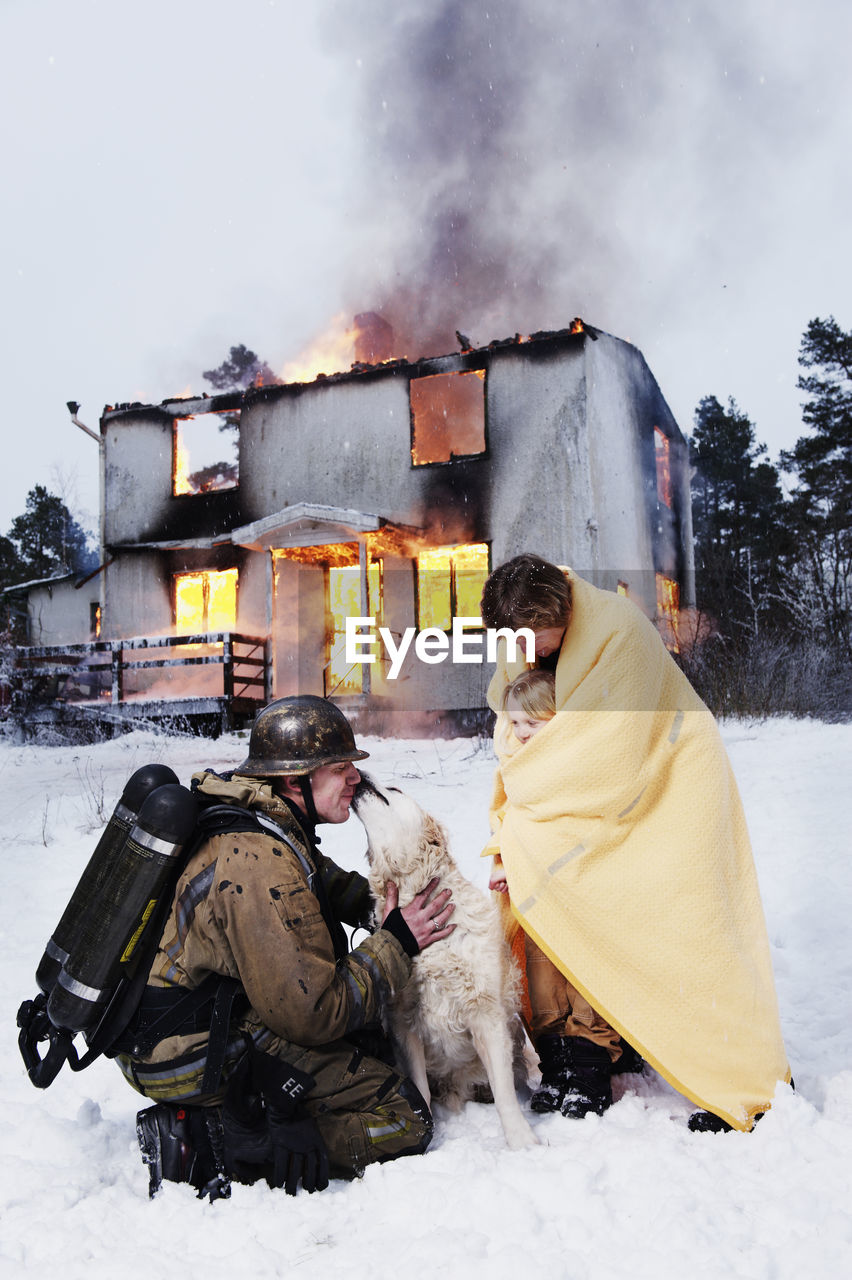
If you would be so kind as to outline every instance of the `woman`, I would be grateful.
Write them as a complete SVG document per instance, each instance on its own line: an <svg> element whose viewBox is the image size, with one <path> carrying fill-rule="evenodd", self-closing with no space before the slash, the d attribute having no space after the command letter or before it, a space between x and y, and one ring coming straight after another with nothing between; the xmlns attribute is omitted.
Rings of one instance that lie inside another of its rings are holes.
<svg viewBox="0 0 852 1280"><path fill-rule="evenodd" d="M498 761L490 852L500 852L513 912L525 936L531 976L532 1026L542 1062L544 1091L534 1105L572 1115L605 1110L611 1099L609 1077L621 1064L625 1038L675 1087L703 1108L690 1127L747 1130L770 1104L778 1081L790 1078L782 1041L766 931L744 816L730 766L713 718L667 652L654 626L627 598L598 588L534 555L521 555L494 571L483 590L482 615L486 627L531 628L536 636L536 664L554 671L556 715L522 746L501 709L502 689L528 665L506 662L503 650L489 690L489 703L498 714L494 740ZM540 986L551 1005L541 1006Z"/></svg>

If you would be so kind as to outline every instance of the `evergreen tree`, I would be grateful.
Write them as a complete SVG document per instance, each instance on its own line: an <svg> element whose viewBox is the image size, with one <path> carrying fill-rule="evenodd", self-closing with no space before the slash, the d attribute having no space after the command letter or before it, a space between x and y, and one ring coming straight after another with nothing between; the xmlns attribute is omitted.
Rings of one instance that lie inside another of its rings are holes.
<svg viewBox="0 0 852 1280"><path fill-rule="evenodd" d="M798 478L791 506L792 523L800 550L800 587L810 593L821 616L823 638L852 655L852 447L852 332L843 332L834 317L810 320L802 339L798 363L809 372L800 376L797 385L809 396L803 407L803 420L812 433L799 439L793 449L782 453L781 466Z"/></svg>
<svg viewBox="0 0 852 1280"><path fill-rule="evenodd" d="M255 352L249 349L243 343L230 348L229 356L219 367L204 372L203 377L218 391L223 392L233 390L245 389L253 385L270 385L278 383L278 379L266 362L260 359Z"/></svg>
<svg viewBox="0 0 852 1280"><path fill-rule="evenodd" d="M3 570L9 575L3 585L7 586L30 580L55 576L68 572L85 572L96 567L98 557L89 547L87 534L70 512L64 502L41 485L36 485L27 496L25 512L14 519L0 550ZM9 547L14 556L13 563L9 563Z"/></svg>
<svg viewBox="0 0 852 1280"><path fill-rule="evenodd" d="M773 592L782 559L790 544L783 516L784 501L777 469L765 460L766 446L756 442L754 425L731 397L725 409L715 395L702 398L695 415L695 429L690 443L697 586L700 608L711 615L725 633L736 627L746 627L754 633L777 613Z"/></svg>
<svg viewBox="0 0 852 1280"><path fill-rule="evenodd" d="M230 347L229 356L218 367L204 372L203 376L216 391L223 392L246 389L255 385L276 385L279 380L266 362L243 344ZM239 426L239 412L221 414L220 431L237 431ZM205 470L213 472L224 469L230 473L230 479L235 479L238 469L235 464L216 462ZM207 483L207 478L201 472L189 478L201 488Z"/></svg>

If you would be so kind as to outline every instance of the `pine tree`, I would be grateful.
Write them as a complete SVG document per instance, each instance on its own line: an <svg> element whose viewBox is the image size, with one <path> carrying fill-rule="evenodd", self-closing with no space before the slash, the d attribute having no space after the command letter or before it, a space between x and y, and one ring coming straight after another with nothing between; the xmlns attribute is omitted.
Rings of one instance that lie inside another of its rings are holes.
<svg viewBox="0 0 852 1280"><path fill-rule="evenodd" d="M754 425L731 397L725 409L715 395L702 398L695 415L695 429L690 442L697 585L700 608L711 615L725 633L738 626L756 631L763 620L768 622L775 611L772 591L783 555L790 547L783 516L784 501L777 469L765 460L766 446L756 442Z"/></svg>
<svg viewBox="0 0 852 1280"><path fill-rule="evenodd" d="M260 359L255 352L249 349L243 344L231 347L228 358L218 367L204 372L203 376L216 390L221 392L248 388L253 385L275 385L279 380L266 362Z"/></svg>
<svg viewBox="0 0 852 1280"><path fill-rule="evenodd" d="M793 526L800 550L800 568L807 577L807 588L815 593L821 611L824 639L852 655L852 332L844 332L832 315L826 320L815 318L809 322L801 342L799 364L810 372L799 376L798 385L809 397L803 406L803 420L812 433L799 438L794 448L782 454L781 466L798 478L791 506Z"/></svg>
<svg viewBox="0 0 852 1280"><path fill-rule="evenodd" d="M50 493L43 485L37 485L27 494L26 511L13 520L4 546L0 548L4 567L9 576L4 586L74 571L84 572L97 566L96 554L89 548L87 534L58 496ZM14 563L10 565L8 553L10 545L14 555Z"/></svg>

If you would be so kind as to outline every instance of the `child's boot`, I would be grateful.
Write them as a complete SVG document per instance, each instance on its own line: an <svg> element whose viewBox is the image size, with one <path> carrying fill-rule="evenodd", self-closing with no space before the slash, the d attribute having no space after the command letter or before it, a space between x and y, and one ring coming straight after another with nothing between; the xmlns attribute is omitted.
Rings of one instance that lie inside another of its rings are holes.
<svg viewBox="0 0 852 1280"><path fill-rule="evenodd" d="M591 1112L601 1115L613 1104L611 1083L612 1063L607 1049L582 1037L541 1036L537 1044L542 1074L541 1084L530 1100L531 1109L538 1113L558 1112L573 1118L582 1118Z"/></svg>

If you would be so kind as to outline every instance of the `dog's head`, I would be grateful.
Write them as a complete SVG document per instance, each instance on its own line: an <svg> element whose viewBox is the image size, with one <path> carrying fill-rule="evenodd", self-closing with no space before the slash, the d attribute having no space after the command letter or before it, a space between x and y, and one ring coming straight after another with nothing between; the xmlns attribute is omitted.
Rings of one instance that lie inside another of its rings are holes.
<svg viewBox="0 0 852 1280"><path fill-rule="evenodd" d="M446 847L445 837L440 825L409 796L395 787L381 788L369 776L362 774L353 802L353 809L365 828L368 839L368 856L373 874L382 880L392 880L401 885L411 878L419 879L434 864L436 851Z"/></svg>

